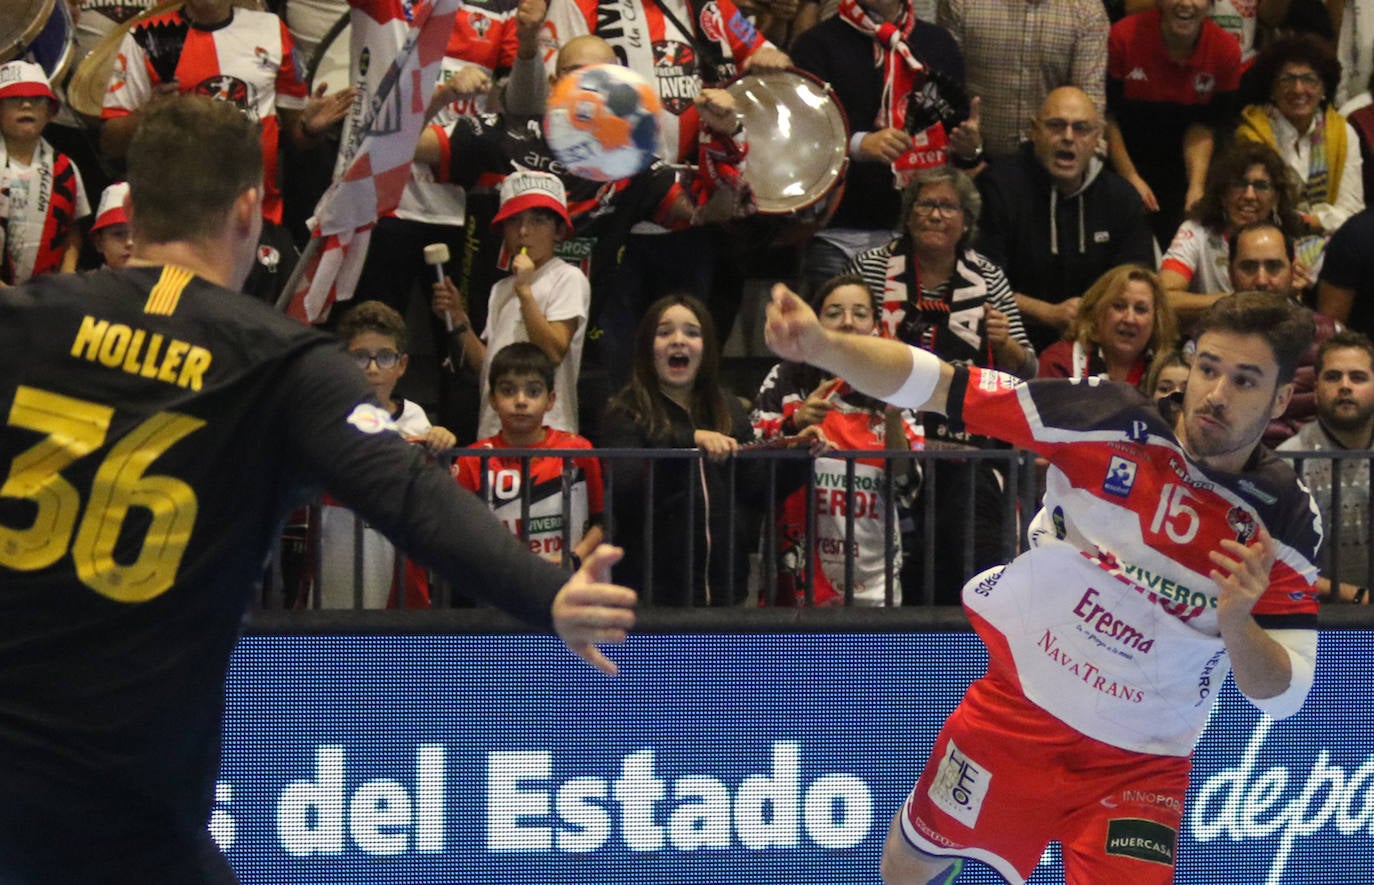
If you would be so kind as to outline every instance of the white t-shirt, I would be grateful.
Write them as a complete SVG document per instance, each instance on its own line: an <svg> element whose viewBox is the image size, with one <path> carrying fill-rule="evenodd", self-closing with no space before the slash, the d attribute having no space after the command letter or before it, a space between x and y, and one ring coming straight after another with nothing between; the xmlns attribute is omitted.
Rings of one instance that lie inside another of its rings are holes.
<svg viewBox="0 0 1374 885"><path fill-rule="evenodd" d="M1337 45L1337 57L1342 67L1342 75L1333 101L1339 105L1364 92L1374 65L1374 0L1346 0Z"/></svg>
<svg viewBox="0 0 1374 885"><path fill-rule="evenodd" d="M1228 268L1229 246L1221 232L1211 230L1189 218L1182 223L1161 261L1160 270L1173 270L1188 279L1187 291L1197 293L1212 293L1233 291Z"/></svg>
<svg viewBox="0 0 1374 885"><path fill-rule="evenodd" d="M577 384L590 306L590 288L588 280L579 269L558 258L552 258L535 271L531 285L533 297L548 321L577 320L577 326L564 359L557 369L555 380L556 403L543 422L548 426L577 434ZM508 344L531 340L521 315L519 299L514 290L513 277L506 277L493 286L489 301L487 326L481 335L488 348L483 362L479 388L482 393L478 432L479 439L494 436L500 429L500 420L488 401L490 363L496 352Z"/></svg>
<svg viewBox="0 0 1374 885"><path fill-rule="evenodd" d="M355 520L361 518L332 499L326 498L319 510L321 549L320 574L320 591L321 607L327 609L349 609L355 607L354 568ZM394 545L379 531L364 522L361 537L363 556L362 583L362 609L386 609L396 571L396 551ZM396 432L407 438L423 437L432 426L424 410L418 404L403 399L400 415L394 419Z"/></svg>
<svg viewBox="0 0 1374 885"><path fill-rule="evenodd" d="M1256 54L1255 39L1258 6L1255 0L1213 0L1211 11L1207 14L1209 18L1237 39L1242 53L1242 64L1248 64Z"/></svg>

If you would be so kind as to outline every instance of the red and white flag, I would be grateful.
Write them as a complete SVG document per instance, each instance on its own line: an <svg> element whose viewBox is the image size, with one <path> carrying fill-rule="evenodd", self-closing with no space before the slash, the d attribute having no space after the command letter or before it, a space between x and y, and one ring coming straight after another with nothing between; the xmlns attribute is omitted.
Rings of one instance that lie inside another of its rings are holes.
<svg viewBox="0 0 1374 885"><path fill-rule="evenodd" d="M320 200L311 223L312 237L287 292L286 313L310 323L324 320L335 303L352 299L376 220L394 211L406 182L447 43L461 0L350 0L351 80L359 91L345 125L333 183Z"/></svg>

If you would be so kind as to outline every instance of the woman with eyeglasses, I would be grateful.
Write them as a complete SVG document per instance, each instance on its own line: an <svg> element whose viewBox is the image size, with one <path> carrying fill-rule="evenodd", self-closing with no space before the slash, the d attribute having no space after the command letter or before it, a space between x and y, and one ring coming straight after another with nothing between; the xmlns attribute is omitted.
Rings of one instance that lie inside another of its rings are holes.
<svg viewBox="0 0 1374 885"><path fill-rule="evenodd" d="M1296 174L1302 185L1299 206L1306 234L1326 237L1364 206L1363 163L1356 132L1330 103L1340 79L1341 65L1319 41L1308 35L1284 38L1268 46L1258 57L1250 76L1265 91L1265 102L1246 105L1236 135L1238 139L1264 143L1273 148ZM1322 241L1314 241L1298 249L1310 267L1321 250Z"/></svg>
<svg viewBox="0 0 1374 885"><path fill-rule="evenodd" d="M1159 277L1168 294L1168 302L1183 323L1189 323L1223 295L1233 290L1229 269L1229 241L1236 230L1257 220L1272 220L1296 239L1304 228L1297 209L1296 185L1293 174L1271 147L1254 141L1237 141L1213 159L1208 171L1204 194L1180 226L1160 264Z"/></svg>
<svg viewBox="0 0 1374 885"><path fill-rule="evenodd" d="M931 351L951 364L995 368L1024 379L1036 376L1037 359L1003 270L971 247L982 205L981 195L965 173L947 166L920 171L903 191L900 234L891 243L858 254L849 265L881 299L881 327L885 335ZM933 549L951 552L936 558L934 602L957 605L959 588L968 576L1005 560L1002 510L1005 506L1002 478L990 460L943 460L935 463L938 519ZM923 421L928 448L978 449L1001 444L952 429L941 415L928 414ZM964 568L965 524L970 501L974 515L972 571ZM924 587L911 585L911 575L921 573L916 556L908 558L907 600L924 600ZM905 545L915 551L918 539Z"/></svg>
<svg viewBox="0 0 1374 885"><path fill-rule="evenodd" d="M1003 270L971 248L983 200L967 174L949 167L936 167L917 174L903 192L901 207L902 231L893 241L856 255L847 271L859 274L882 300L881 327L885 334L924 348L957 365L992 367L1026 378L1035 377L1035 356Z"/></svg>

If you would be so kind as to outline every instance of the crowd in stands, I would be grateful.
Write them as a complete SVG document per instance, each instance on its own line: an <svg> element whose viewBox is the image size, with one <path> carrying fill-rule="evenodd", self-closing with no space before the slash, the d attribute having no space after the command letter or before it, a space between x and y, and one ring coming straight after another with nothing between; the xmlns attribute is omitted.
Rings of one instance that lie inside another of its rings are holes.
<svg viewBox="0 0 1374 885"><path fill-rule="evenodd" d="M438 452L474 445L454 461L454 478L478 494L540 554L573 565L601 539L608 516L627 552L615 575L658 605L917 603L917 574L934 569L937 603L955 604L964 579L1015 554L1010 488L996 459L888 460L884 451L975 451L1002 446L933 415L898 412L809 367L780 363L757 386L733 387L721 353L752 281L783 280L809 298L828 329L899 338L956 364L993 368L1020 378L1100 378L1134 386L1169 409L1187 375L1191 323L1222 294L1243 289L1279 290L1316 311L1318 335L1299 372L1297 394L1263 439L1285 451L1369 450L1374 442L1374 212L1364 202L1374 171L1374 0L622 0L482 0L461 5L401 207L378 224L354 297L324 323L356 359L397 430ZM133 22L154 0L65 0L73 9L79 58L125 26L98 120L65 107L62 78L25 59L0 66L0 285L129 260L121 158L146 107L171 93L193 91L236 102L260 121L267 163L260 263L245 291L276 302L308 236L307 219L329 180L344 121L358 94L349 84L310 80L321 59L346 47L347 0L192 0ZM727 84L736 74L793 69L817 76L849 120L847 173L817 212L756 216L739 170L774 161L742 125ZM632 178L602 183L568 174L546 143L540 123L550 87L587 66L611 62L635 68L662 95L660 159ZM1322 578L1329 599L1366 602L1368 462L1353 460L1333 483L1333 461L1308 461L1306 472L1340 532L1339 572ZM373 538L374 571L359 582L328 540L356 534L327 501L318 525L328 606L427 605L430 588ZM650 470L642 460L504 456L502 449L592 449L699 449L702 457L665 460ZM768 470L737 452L770 445L809 451ZM437 283L421 252L438 242L451 257ZM934 538L913 514L934 506ZM1332 485L1342 486L1339 519L1330 514ZM766 513L764 482L775 484L776 509ZM965 550L928 563L916 552ZM835 458L834 451L874 451L873 457Z"/></svg>

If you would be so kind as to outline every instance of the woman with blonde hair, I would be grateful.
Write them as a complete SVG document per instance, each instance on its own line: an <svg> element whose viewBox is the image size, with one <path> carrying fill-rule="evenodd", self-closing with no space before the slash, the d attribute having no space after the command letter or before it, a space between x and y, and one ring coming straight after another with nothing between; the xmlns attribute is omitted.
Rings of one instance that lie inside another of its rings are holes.
<svg viewBox="0 0 1374 885"><path fill-rule="evenodd" d="M1105 272L1083 295L1076 315L1066 331L1065 339L1046 349L1041 356L1039 377L1082 378L1095 376L1139 386L1155 354L1174 346L1177 338L1177 324L1159 276L1152 271L1133 265L1122 265Z"/></svg>

